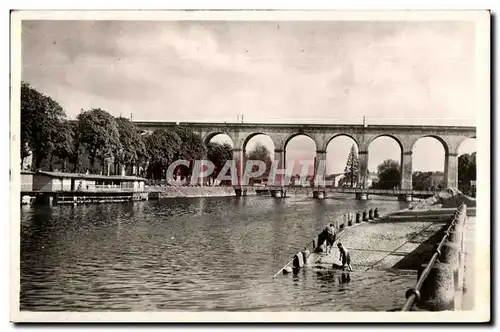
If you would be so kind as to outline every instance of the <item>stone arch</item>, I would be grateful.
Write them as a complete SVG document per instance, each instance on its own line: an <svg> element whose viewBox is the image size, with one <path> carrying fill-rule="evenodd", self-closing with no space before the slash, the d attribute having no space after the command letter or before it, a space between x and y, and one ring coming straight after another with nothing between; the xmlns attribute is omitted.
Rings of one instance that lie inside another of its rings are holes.
<svg viewBox="0 0 500 332"><path fill-rule="evenodd" d="M474 136L466 137L462 137L464 138L460 140L457 145L457 153L459 156L463 154L462 150L461 152L461 147L468 141L474 140L476 144L475 148L477 153L477 140L476 135L472 135Z"/></svg>
<svg viewBox="0 0 500 332"><path fill-rule="evenodd" d="M344 176L344 171L347 159L351 150L353 141L354 143L358 152L359 152L359 143L357 137L353 135L345 133L337 133L325 140L325 144L323 148L325 152L326 168L327 172L326 174L330 177L329 180L333 180L333 185L338 186L341 180ZM347 139L350 141L349 146L345 146L346 150L336 149L334 147L335 144L331 142L334 142L337 138L337 142L342 144L342 142L339 138ZM332 171L334 167L340 167L340 162L342 165L342 169L338 168L336 171ZM353 180L351 178L351 185Z"/></svg>
<svg viewBox="0 0 500 332"><path fill-rule="evenodd" d="M372 142L378 138L383 137L388 137L393 139L399 146L401 150L401 152L404 152L405 150L405 146L400 138L394 135L390 134L384 134L386 133L382 134L375 135L369 138L364 145L365 146L360 146L358 143L358 147L361 151L364 147L366 150L367 152Z"/></svg>
<svg viewBox="0 0 500 332"><path fill-rule="evenodd" d="M218 135L226 135L231 139L233 148L234 148L238 147L236 145L237 141L230 133L221 131L212 131L214 132L210 132L204 135L202 135L202 141L205 146L209 143L211 139Z"/></svg>
<svg viewBox="0 0 500 332"><path fill-rule="evenodd" d="M360 148L359 154L360 158L360 179L366 178L363 182L365 186L370 186L369 181L371 177L370 173L374 172L374 168L370 169L369 164L369 160L372 161L375 156L380 157L379 155L376 155L369 151L372 146L372 143L379 138L390 138L391 141L395 142L399 149L398 157L394 160L397 161L399 165L399 180L392 183L393 187L398 186L401 188L405 188L406 186L404 178L404 174L408 173L404 168L406 164L404 160L405 154L408 148L408 143L397 136L391 134L381 133L368 138L365 142ZM388 157L384 157L383 161ZM406 145L407 149L404 149ZM387 188L381 188L384 189L389 189ZM409 173L411 173L411 169ZM411 179L409 182L411 183Z"/></svg>
<svg viewBox="0 0 500 332"><path fill-rule="evenodd" d="M275 146L275 149L279 149L283 151L285 151L286 148L289 142L294 138L300 136L305 136L309 138L314 142L315 146L315 152L319 148L321 148L321 146L318 142L315 136L308 133L302 132L298 132L287 135L286 137L285 137L279 146Z"/></svg>
<svg viewBox="0 0 500 332"><path fill-rule="evenodd" d="M285 168L288 172L291 168L293 170L298 165L296 161L300 160L290 157L294 155L297 157L297 151L290 151L290 143L294 138L301 137L305 137L309 138L308 143L312 141L314 146L311 150L307 149L308 153L303 151L299 153L299 157L303 158L305 154L312 153L311 159L306 159L311 162L315 160L318 156L318 152L323 155L326 154L322 151L317 150L322 146L318 144L318 140L313 135L301 132L297 132L286 136L283 140L282 149L275 150L275 154L277 151L281 151L284 158L283 160L283 164ZM309 166L309 170L314 170L316 164L312 163Z"/></svg>
<svg viewBox="0 0 500 332"><path fill-rule="evenodd" d="M273 150L278 148L278 146L279 142L276 142L272 135L270 135L264 132L255 132L246 135L243 140L242 146L242 150L245 151L247 150L247 145L251 139L259 135L263 135L269 137L273 144L274 145Z"/></svg>
<svg viewBox="0 0 500 332"><path fill-rule="evenodd" d="M324 151L326 151L330 142L334 140L335 138L344 136L345 137L351 138L355 143L359 152L360 146L360 144L357 137L353 135L346 133L337 133L339 134L335 134L328 139L326 140L324 145L321 149Z"/></svg>
<svg viewBox="0 0 500 332"><path fill-rule="evenodd" d="M422 190L426 191L431 190L442 190L445 184L446 166L447 162L448 146L445 140L438 136L434 135L422 135L415 138L412 142L410 154L410 167L412 174L407 176L412 182L411 188L415 190ZM423 144L421 148L417 148L419 142ZM432 162L428 163L430 159Z"/></svg>
<svg viewBox="0 0 500 332"><path fill-rule="evenodd" d="M420 136L413 138L410 144L410 151L413 151L416 142L423 138L433 138L435 139L442 144L443 147L446 155L449 153L449 146L447 141L441 137L437 135L424 135Z"/></svg>

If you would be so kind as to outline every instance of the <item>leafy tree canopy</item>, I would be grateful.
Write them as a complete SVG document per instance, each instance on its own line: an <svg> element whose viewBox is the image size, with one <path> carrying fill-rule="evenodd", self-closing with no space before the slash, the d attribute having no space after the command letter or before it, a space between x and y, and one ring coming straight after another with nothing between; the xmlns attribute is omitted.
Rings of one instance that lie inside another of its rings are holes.
<svg viewBox="0 0 500 332"><path fill-rule="evenodd" d="M268 177L272 165L272 161L271 157L270 152L267 147L261 144L262 143L257 143L254 148L247 155L246 159L249 160L259 160L264 162L266 166L266 169L262 176L263 177ZM253 169L254 172L257 169Z"/></svg>
<svg viewBox="0 0 500 332"><path fill-rule="evenodd" d="M118 130L122 149L121 153L116 155L116 161L125 165L134 165L138 163L141 158L145 155L145 147L144 142L141 138L138 132L137 128L132 122L127 119L119 116L116 120Z"/></svg>
<svg viewBox="0 0 500 332"><path fill-rule="evenodd" d="M88 151L92 172L94 167L96 158L103 160L107 158L117 157L123 155L123 150L120 141L120 135L117 124L114 117L107 112L99 108L81 112L78 116L80 139L80 141Z"/></svg>
<svg viewBox="0 0 500 332"><path fill-rule="evenodd" d="M233 156L232 146L230 144L226 143L223 144L214 142L214 143L211 142L207 144L207 158L213 163L215 167L214 171L211 176L212 178L216 178L222 168L228 160L232 160Z"/></svg>
<svg viewBox="0 0 500 332"><path fill-rule="evenodd" d="M32 88L28 83L22 82L21 87L21 155L24 159L29 153L28 149L34 152L34 167L38 169L43 159L49 156L53 152L54 146L53 138L57 132L58 126L66 117L64 110L56 101Z"/></svg>
<svg viewBox="0 0 500 332"><path fill-rule="evenodd" d="M381 164L377 167L379 180L377 183L377 187L380 189L392 189L398 187L400 184L401 178L400 167L398 162L390 159L387 159Z"/></svg>
<svg viewBox="0 0 500 332"><path fill-rule="evenodd" d="M464 192L469 192L471 188L471 181L475 181L477 176L476 165L476 152L470 154L465 154L458 157L458 181L459 189Z"/></svg>

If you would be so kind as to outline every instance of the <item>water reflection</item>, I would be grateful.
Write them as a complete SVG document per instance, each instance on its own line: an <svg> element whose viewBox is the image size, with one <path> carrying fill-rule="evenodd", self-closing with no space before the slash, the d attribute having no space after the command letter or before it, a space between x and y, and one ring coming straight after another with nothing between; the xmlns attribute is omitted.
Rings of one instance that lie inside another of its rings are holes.
<svg viewBox="0 0 500 332"><path fill-rule="evenodd" d="M21 209L21 310L132 310L136 311L165 310L365 310L372 307L371 302L390 293L376 286L383 280L393 280L394 292L408 288L414 281L414 277L381 275L375 280L373 275L352 275L348 283L339 283L340 271L303 269L297 274L272 280L272 276L316 235L318 230L342 213L354 211L366 205L375 204L346 199L329 199L321 201L299 196L282 199L251 197L180 198L146 202ZM381 213L402 207L398 201L382 203L377 203Z"/></svg>

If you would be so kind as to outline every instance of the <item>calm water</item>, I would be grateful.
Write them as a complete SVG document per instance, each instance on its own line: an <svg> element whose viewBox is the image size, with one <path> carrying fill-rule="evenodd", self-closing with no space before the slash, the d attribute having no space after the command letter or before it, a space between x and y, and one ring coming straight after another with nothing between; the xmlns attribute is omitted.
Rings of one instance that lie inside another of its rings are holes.
<svg viewBox="0 0 500 332"><path fill-rule="evenodd" d="M394 201L359 201L349 198L319 200L303 197L276 199L268 197L226 197L222 198L190 198L131 203L43 208L23 208L21 216L21 310L40 311L159 311L163 310L200 311L253 311L257 310L282 311L388 310L403 305L405 289L414 285L415 277L382 272L352 273L350 284L339 284L337 271L304 269L298 276L283 276L273 280L272 276L328 222L340 214L365 207L378 206L382 213L405 207L405 203Z"/></svg>

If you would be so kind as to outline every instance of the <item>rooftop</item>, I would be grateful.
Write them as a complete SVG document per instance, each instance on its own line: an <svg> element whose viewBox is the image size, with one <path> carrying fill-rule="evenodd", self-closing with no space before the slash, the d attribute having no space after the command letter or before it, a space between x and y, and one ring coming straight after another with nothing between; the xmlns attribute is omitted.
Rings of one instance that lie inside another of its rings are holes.
<svg viewBox="0 0 500 332"><path fill-rule="evenodd" d="M130 176L110 175L112 176L93 174L67 173L63 172L57 172L39 171L34 174L40 174L52 177L59 178L66 178L89 179L95 179L110 180L133 181L143 181L146 179L134 176Z"/></svg>

